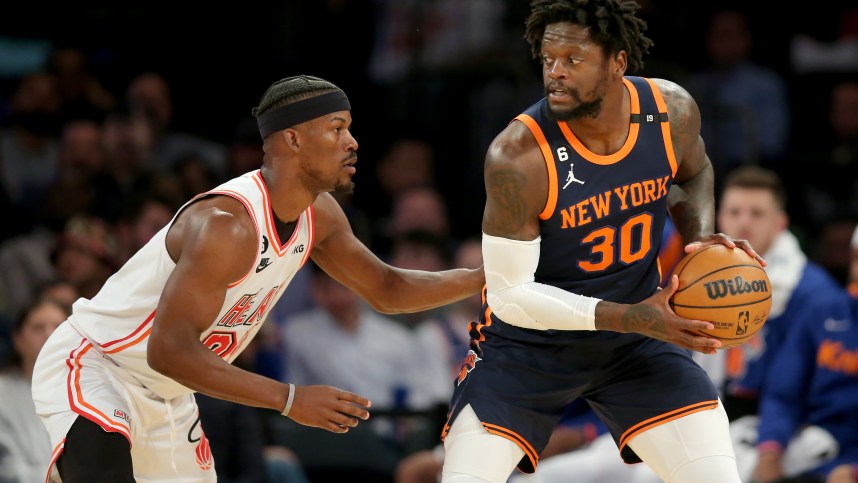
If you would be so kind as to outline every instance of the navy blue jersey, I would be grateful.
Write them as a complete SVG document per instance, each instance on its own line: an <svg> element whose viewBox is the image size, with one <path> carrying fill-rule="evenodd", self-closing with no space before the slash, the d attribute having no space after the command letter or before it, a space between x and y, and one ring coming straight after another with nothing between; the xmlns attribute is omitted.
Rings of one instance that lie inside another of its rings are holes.
<svg viewBox="0 0 858 483"><path fill-rule="evenodd" d="M647 78L626 77L625 82L631 98L631 121L626 143L618 152L607 156L593 154L577 139L565 122L554 120L549 116L547 99L543 98L516 118L528 127L539 144L549 172L548 202L540 216L541 248L534 281L564 289L570 292L618 303L638 303L653 294L661 280L658 257L667 214L667 197L677 166L669 134L670 129L664 100ZM598 337L615 340L621 334L578 331L541 331L520 329L520 337L537 343L565 344L571 339ZM485 304L480 323L497 319ZM637 336L627 333L624 343Z"/></svg>
<svg viewBox="0 0 858 483"><path fill-rule="evenodd" d="M529 116L535 123L525 122L531 130L539 129L550 149L542 149L549 172L549 203L540 215L541 255L535 276L537 282L555 286L571 292L619 303L637 303L651 295L660 282L657 258L667 211L667 195L676 171L676 165L666 132L669 128L665 107L660 110L647 79L629 76L625 82L631 95L631 123L626 143L618 152L608 156L596 155L583 146L564 122L549 118L547 100L543 98L518 117Z"/></svg>
<svg viewBox="0 0 858 483"><path fill-rule="evenodd" d="M685 415L719 407L717 392L706 373L679 347L638 334L603 331L532 330L510 325L494 315L486 302L484 290L481 318L470 325L471 349L457 378L444 435L462 409L470 405L487 431L515 442L525 453L517 468L531 473L566 405L580 397L586 400L611 433L626 463L641 461L627 443L643 431ZM620 303L638 303L653 294L660 282L658 255L667 214L666 197L678 167L672 149L666 104L650 80L628 76L625 81L631 97L631 117L628 137L623 147L610 156L595 155L585 148L564 123L550 119L545 98L516 118L528 127L539 145L549 173L548 201L541 214L541 250L535 281L575 293Z"/></svg>

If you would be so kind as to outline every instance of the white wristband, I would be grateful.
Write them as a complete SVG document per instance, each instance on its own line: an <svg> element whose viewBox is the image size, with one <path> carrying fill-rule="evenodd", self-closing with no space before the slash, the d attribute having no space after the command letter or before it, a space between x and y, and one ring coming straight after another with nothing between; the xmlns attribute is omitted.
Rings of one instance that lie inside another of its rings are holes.
<svg viewBox="0 0 858 483"><path fill-rule="evenodd" d="M290 411L294 401L295 389L295 384L289 384L289 392L286 404L284 409L281 413L282 416L287 416Z"/></svg>

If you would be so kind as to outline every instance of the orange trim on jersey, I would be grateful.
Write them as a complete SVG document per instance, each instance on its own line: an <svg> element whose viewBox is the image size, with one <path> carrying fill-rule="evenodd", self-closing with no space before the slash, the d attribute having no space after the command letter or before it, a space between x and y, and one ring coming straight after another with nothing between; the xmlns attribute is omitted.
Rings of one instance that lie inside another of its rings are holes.
<svg viewBox="0 0 858 483"><path fill-rule="evenodd" d="M51 455L49 464L45 480L45 483L49 483L53 467L64 449L64 444L67 438L63 438L54 449Z"/></svg>
<svg viewBox="0 0 858 483"><path fill-rule="evenodd" d="M115 422L103 413L97 408L88 403L84 400L80 384L80 378L82 366L80 359L94 346L85 339L83 339L80 345L70 353L69 359L66 362L70 369L67 381L67 388L69 403L71 408L74 412L98 425L107 432L117 432L123 434L131 445L131 432L129 427L120 423Z"/></svg>
<svg viewBox="0 0 858 483"><path fill-rule="evenodd" d="M274 220L273 208L270 202L270 194L264 181L261 176L261 170L252 176L252 178L263 195L263 203L265 211L265 219L267 232L273 241L274 239L277 243L273 245L276 253L281 257L288 253L288 248L296 239L301 226L301 215L299 218L291 236L286 243L282 243L279 237Z"/></svg>
<svg viewBox="0 0 858 483"><path fill-rule="evenodd" d="M600 155L592 152L576 137L566 122L558 121L558 124L567 141L579 155L589 162L599 165L609 165L617 163L626 157L634 147L639 133L640 124L629 122L629 131L625 143L617 152L607 155ZM623 81L630 95L630 114L640 114L640 104L637 91L632 83L624 78Z"/></svg>
<svg viewBox="0 0 858 483"><path fill-rule="evenodd" d="M674 410L641 422L630 428L621 436L619 448L621 452L629 441L633 437L644 431L674 420L700 411L714 409L718 407L718 400L710 400L697 403Z"/></svg>
<svg viewBox="0 0 858 483"><path fill-rule="evenodd" d="M524 438L513 431L503 427L487 423L482 423L487 432L506 438L516 444L525 452L535 470L539 458L537 453L531 445Z"/></svg>
<svg viewBox="0 0 858 483"><path fill-rule="evenodd" d="M486 340L484 334L482 334L482 328L492 325L491 317L492 313L491 309L487 303L487 288L485 284L481 292L482 305L486 306L484 317L486 323L475 322L475 329L479 335L478 342L482 342Z"/></svg>
<svg viewBox="0 0 858 483"><path fill-rule="evenodd" d="M661 123L661 127L666 151L671 170L672 176L675 177L678 165L673 147L669 119ZM656 84L650 78L645 78L651 88L659 113L668 113L665 101Z"/></svg>
<svg viewBox="0 0 858 483"><path fill-rule="evenodd" d="M515 119L525 124L531 132L536 140L543 155L544 161L546 165L548 174L548 195L545 207L539 215L539 219L546 220L552 216L556 206L558 195L558 184L555 160L549 144L544 134L539 126L533 118L526 114L520 114Z"/></svg>
<svg viewBox="0 0 858 483"><path fill-rule="evenodd" d="M298 269L302 268L309 258L311 253L314 241L315 235L315 218L314 207L312 204L307 211L306 221L308 230L308 244L305 255ZM297 233L297 226L296 231Z"/></svg>
<svg viewBox="0 0 858 483"><path fill-rule="evenodd" d="M99 345L105 354L113 354L138 343L145 339L151 333L151 327L146 328L152 321L156 313L156 309L145 319L143 323L139 326L129 335L121 339L114 340L101 345ZM131 341L113 349L107 350L103 350L108 348L113 345L122 343L134 337L143 330L143 333Z"/></svg>

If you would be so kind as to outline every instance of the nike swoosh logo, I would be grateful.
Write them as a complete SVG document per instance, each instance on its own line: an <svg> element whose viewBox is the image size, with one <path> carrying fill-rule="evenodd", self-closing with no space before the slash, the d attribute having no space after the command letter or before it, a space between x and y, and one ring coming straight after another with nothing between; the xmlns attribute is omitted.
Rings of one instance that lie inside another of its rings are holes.
<svg viewBox="0 0 858 483"><path fill-rule="evenodd" d="M258 266L256 268L256 273L260 272L266 268L272 263L270 259L266 258L263 258L260 262Z"/></svg>

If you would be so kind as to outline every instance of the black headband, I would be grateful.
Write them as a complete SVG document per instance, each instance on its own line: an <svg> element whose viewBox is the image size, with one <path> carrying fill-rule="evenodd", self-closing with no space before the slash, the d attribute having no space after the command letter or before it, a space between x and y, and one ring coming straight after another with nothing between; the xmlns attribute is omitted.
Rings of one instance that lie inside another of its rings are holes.
<svg viewBox="0 0 858 483"><path fill-rule="evenodd" d="M342 90L337 90L301 100L266 112L257 116L257 122L260 134L263 139L273 133L332 112L351 110L348 98Z"/></svg>

